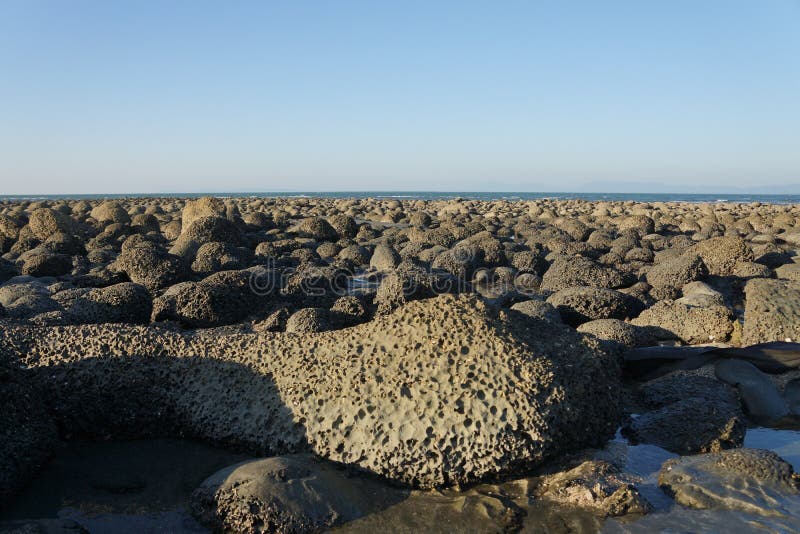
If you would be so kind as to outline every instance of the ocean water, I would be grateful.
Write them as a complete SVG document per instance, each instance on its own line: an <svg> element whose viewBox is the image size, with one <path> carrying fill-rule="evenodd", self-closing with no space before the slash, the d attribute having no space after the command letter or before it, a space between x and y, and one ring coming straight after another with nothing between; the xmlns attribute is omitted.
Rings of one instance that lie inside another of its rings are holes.
<svg viewBox="0 0 800 534"><path fill-rule="evenodd" d="M448 200L456 198L478 200L506 200L511 201L545 199L578 199L590 201L682 202L701 203L738 203L742 204L758 202L765 204L800 204L800 195L758 194L706 194L656 193L651 194L633 193L602 193L588 192L584 193L564 192L464 192L460 191L442 192L418 191L324 191L282 192L229 192L96 194L32 195L0 195L0 200L47 200L70 199L79 200L162 197L163 198L195 198L203 196L260 198L264 197L353 198L392 198L402 200Z"/></svg>

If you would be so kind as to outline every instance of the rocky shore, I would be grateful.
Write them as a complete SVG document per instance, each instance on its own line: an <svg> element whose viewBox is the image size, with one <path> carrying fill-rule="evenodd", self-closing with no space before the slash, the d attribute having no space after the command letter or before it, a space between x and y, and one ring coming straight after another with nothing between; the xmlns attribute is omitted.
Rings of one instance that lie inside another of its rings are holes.
<svg viewBox="0 0 800 534"><path fill-rule="evenodd" d="M213 473L192 495L191 512L208 529L239 532L364 531L394 525L394 531L433 531L445 523L454 531L598 531L611 516L632 527L663 511L641 490L646 481L609 453L609 442L653 446L669 455L656 482L674 510L720 510L775 529L799 529L800 485L791 465L772 452L742 447L751 427L800 428L800 260L800 205L601 202L270 198L135 198L115 201L4 201L0 206L0 512L45 467L59 442L184 437L263 457ZM680 347L711 345L739 350L708 352ZM28 524L52 527L43 517ZM656 346L676 347L670 351L647 351Z"/></svg>

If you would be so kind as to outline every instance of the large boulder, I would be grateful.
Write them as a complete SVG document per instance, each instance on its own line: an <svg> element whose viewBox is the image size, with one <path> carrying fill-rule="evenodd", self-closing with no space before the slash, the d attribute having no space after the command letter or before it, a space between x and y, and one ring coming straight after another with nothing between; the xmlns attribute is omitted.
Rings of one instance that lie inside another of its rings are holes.
<svg viewBox="0 0 800 534"><path fill-rule="evenodd" d="M653 287L652 294L659 299L674 299L679 297L683 286L691 282L702 279L708 275L708 270L701 257L696 254L684 254L674 258L668 259L653 266L646 274L646 280Z"/></svg>
<svg viewBox="0 0 800 534"><path fill-rule="evenodd" d="M490 308L474 297L442 296L407 304L393 313L351 328L299 337L284 333L208 335L116 325L90 325L55 328L10 327L0 331L0 348L22 356L26 364L40 370L50 403L63 427L81 433L107 437L173 433L274 453L310 451L322 457L367 470L400 483L426 487L462 484L535 466L559 454L601 444L613 435L621 419L620 372L614 358L602 351L598 341L577 334L568 327L541 322Z"/></svg>
<svg viewBox="0 0 800 534"><path fill-rule="evenodd" d="M714 403L699 397L690 397L640 415L631 421L623 430L623 434L636 443L647 443L657 445L667 450L680 454L694 454L702 452L713 452L742 446L744 440L745 424L737 405L724 403Z"/></svg>
<svg viewBox="0 0 800 534"><path fill-rule="evenodd" d="M298 232L302 235L321 241L338 241L339 235L332 225L328 221L321 217L311 217L303 220L298 227Z"/></svg>
<svg viewBox="0 0 800 534"><path fill-rule="evenodd" d="M379 244L374 250L369 263L371 268L380 271L387 271L395 268L401 261L400 255L396 252L394 248L389 245L383 244Z"/></svg>
<svg viewBox="0 0 800 534"><path fill-rule="evenodd" d="M543 290L552 291L558 291L570 287L583 286L614 289L629 286L635 281L632 277L613 268L602 266L587 258L580 256L569 257L563 256L556 259L543 275L541 286Z"/></svg>
<svg viewBox="0 0 800 534"><path fill-rule="evenodd" d="M73 222L67 215L49 208L39 208L31 212L27 226L37 239L44 241L56 232L71 233L73 229Z"/></svg>
<svg viewBox="0 0 800 534"><path fill-rule="evenodd" d="M800 282L766 279L754 279L747 282L745 289L746 300L745 307L745 316L742 343L748 345L773 341L800 341Z"/></svg>
<svg viewBox="0 0 800 534"><path fill-rule="evenodd" d="M66 305L65 308L70 317L77 323L145 323L149 322L152 306L152 299L144 286L129 282L123 282L103 288L89 289ZM58 298L57 293L54 298Z"/></svg>
<svg viewBox="0 0 800 534"><path fill-rule="evenodd" d="M690 253L696 254L701 257L708 268L710 274L718 276L730 276L734 274L737 262L749 262L754 260L753 251L742 238L736 236L713 237L698 243L690 249Z"/></svg>
<svg viewBox="0 0 800 534"><path fill-rule="evenodd" d="M59 276L67 274L72 270L73 265L72 258L68 255L64 254L43 252L29 255L24 262L21 271L23 275L28 275L36 277L42 277Z"/></svg>
<svg viewBox="0 0 800 534"><path fill-rule="evenodd" d="M703 307L689 306L680 302L665 300L657 303L640 314L637 318L632 321L634 325L652 327L656 327L665 333L689 344L696 344L714 342L723 342L729 339L734 329L732 312L728 307L718 305Z"/></svg>
<svg viewBox="0 0 800 534"><path fill-rule="evenodd" d="M317 532L379 511L405 499L407 492L384 484L368 477L352 477L343 469L305 454L296 454L243 462L221 470L205 480L192 496L192 510L200 522L218 531L263 533L276 532Z"/></svg>
<svg viewBox="0 0 800 534"><path fill-rule="evenodd" d="M573 326L577 326L586 322L597 319L625 319L635 317L641 312L644 307L642 303L635 298L620 292L609 289L590 287L573 287L563 289L550 296L547 301L559 311L564 322Z"/></svg>
<svg viewBox="0 0 800 534"><path fill-rule="evenodd" d="M222 271L211 275L198 282L187 282L176 285L170 288L153 302L152 321L172 320L190 328L205 328L232 324L255 312L268 302L267 298L276 288L272 286L271 273L260 267L250 270L242 270ZM259 286L262 282L270 284L270 288L264 288Z"/></svg>
<svg viewBox="0 0 800 534"><path fill-rule="evenodd" d="M90 216L101 223L118 223L127 224L131 223L131 218L125 209L116 201L106 201L93 208L90 213Z"/></svg>
<svg viewBox="0 0 800 534"><path fill-rule="evenodd" d="M182 258L152 247L136 247L121 252L114 265L114 269L125 273L131 281L142 285L152 291L164 288L174 284L184 279L188 271L186 264Z"/></svg>
<svg viewBox="0 0 800 534"><path fill-rule="evenodd" d="M238 209L233 205L227 205L222 199L214 197L202 197L197 199L187 201L183 209L181 220L182 231L185 232L195 220L202 218L209 217L222 218L234 221L238 219L239 215Z"/></svg>

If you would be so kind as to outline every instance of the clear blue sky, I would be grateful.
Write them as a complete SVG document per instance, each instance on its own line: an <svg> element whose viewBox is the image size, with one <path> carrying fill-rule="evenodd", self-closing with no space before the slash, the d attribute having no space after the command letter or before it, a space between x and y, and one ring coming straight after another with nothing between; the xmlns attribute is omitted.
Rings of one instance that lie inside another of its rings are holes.
<svg viewBox="0 0 800 534"><path fill-rule="evenodd" d="M651 188L677 191L701 184L713 188L800 184L800 0L524 1L232 1L0 0L0 194L300 190L549 190Z"/></svg>

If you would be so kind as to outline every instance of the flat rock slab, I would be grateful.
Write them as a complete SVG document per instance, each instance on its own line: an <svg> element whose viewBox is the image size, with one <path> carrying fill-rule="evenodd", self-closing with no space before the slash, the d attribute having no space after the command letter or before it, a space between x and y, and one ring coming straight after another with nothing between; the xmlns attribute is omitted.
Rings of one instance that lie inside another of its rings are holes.
<svg viewBox="0 0 800 534"><path fill-rule="evenodd" d="M774 341L795 341L800 340L800 282L769 279L754 279L749 281L745 287L746 300L743 336L743 345Z"/></svg>
<svg viewBox="0 0 800 534"><path fill-rule="evenodd" d="M236 334L188 333L152 328L103 324L66 327L11 327L0 332L0 349L30 367L46 387L47 401L64 433L100 438L133 438L151 435L185 435L269 454L310 451L326 459L353 465L405 484L428 487L474 482L493 475L530 468L564 452L600 445L613 435L621 417L619 371L616 361L601 351L598 340L584 337L565 326L488 309L474 297L443 296L411 303L370 323L338 331L301 335L282 333Z"/></svg>
<svg viewBox="0 0 800 534"><path fill-rule="evenodd" d="M798 497L798 475L794 473L792 467L773 452L760 449L735 449L715 453L671 459L664 463L659 476L659 485L674 497L677 502L689 508L719 510L736 510L766 516L789 517L796 516L800 508Z"/></svg>

